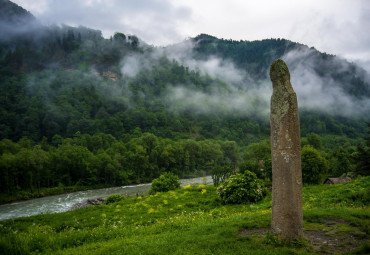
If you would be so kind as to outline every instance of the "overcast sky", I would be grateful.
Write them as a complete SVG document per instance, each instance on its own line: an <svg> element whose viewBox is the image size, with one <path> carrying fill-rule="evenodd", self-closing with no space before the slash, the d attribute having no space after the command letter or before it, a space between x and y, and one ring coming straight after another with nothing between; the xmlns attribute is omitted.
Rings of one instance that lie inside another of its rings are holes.
<svg viewBox="0 0 370 255"><path fill-rule="evenodd" d="M127 34L134 34L149 44L161 46L179 42L189 37L193 37L201 33L205 33L221 38L239 40L257 40L269 38L283 38L302 43L321 51L340 56L360 64L370 73L370 0L365 0L12 0L17 4L28 10L45 24L64 24L76 26L80 25L101 30L106 38L118 31Z"/></svg>

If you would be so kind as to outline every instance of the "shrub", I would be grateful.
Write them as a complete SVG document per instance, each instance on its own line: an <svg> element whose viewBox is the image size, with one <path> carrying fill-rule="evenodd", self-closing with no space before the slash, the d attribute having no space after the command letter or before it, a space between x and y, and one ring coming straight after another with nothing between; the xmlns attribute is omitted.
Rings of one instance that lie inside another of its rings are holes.
<svg viewBox="0 0 370 255"><path fill-rule="evenodd" d="M264 186L263 181L257 178L255 174L249 171L245 171L244 174L240 174L232 175L218 187L217 192L220 197L225 204L237 204L251 202L255 202L259 201L266 195L267 191Z"/></svg>
<svg viewBox="0 0 370 255"><path fill-rule="evenodd" d="M149 192L149 194L154 194L157 192L166 192L172 190L174 190L180 187L179 177L178 176L171 173L164 173L158 178L153 180L152 183L151 188Z"/></svg>
<svg viewBox="0 0 370 255"><path fill-rule="evenodd" d="M114 194L109 196L105 199L104 203L107 204L115 203L120 201L124 199L124 196L119 194Z"/></svg>

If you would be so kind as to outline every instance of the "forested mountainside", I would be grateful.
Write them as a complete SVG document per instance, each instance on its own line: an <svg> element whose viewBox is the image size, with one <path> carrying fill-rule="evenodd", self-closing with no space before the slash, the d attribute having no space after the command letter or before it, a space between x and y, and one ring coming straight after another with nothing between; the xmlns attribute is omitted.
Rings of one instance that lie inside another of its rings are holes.
<svg viewBox="0 0 370 255"><path fill-rule="evenodd" d="M269 103L272 90L268 74L271 62L278 58L284 59L290 68L292 83L298 97L300 113L302 144L316 144L305 137L316 137L314 133L322 135L324 147L334 151L332 170L338 171L337 166L344 165L339 172L348 172L355 160L349 156L357 150L351 146L361 142L366 133L370 107L370 79L368 73L356 65L332 55L325 54L301 44L282 39L268 39L260 41L237 41L221 39L204 34L167 47L150 46L135 36L117 32L111 38L105 39L100 31L84 27L73 27L65 25L43 26L27 11L7 0L0 0L0 142L2 176L7 176L2 181L3 192L11 192L15 187L28 188L44 186L105 183L110 185L151 180L164 171L171 171L185 177L197 171L209 172L216 166L235 168L238 163L251 158L257 162L262 159L268 160L269 154L268 142L262 142L256 150L261 152L252 157L246 146L269 138ZM227 156L231 147L235 154ZM322 149L321 145L314 149Z"/></svg>
<svg viewBox="0 0 370 255"><path fill-rule="evenodd" d="M260 41L236 41L219 39L206 35L200 35L181 43L163 48L148 46L135 36L116 33L112 38L104 39L99 31L83 27L55 26L46 27L36 24L32 15L14 4L4 9L6 1L2 1L2 34L11 34L6 29L21 31L1 38L0 50L1 94L1 137L16 140L26 135L36 142L44 136L50 139L56 134L69 138L78 131L89 134L108 133L118 137L122 134L132 132L138 128L145 132L151 132L159 136L173 138L221 138L246 143L252 137L267 136L269 132L268 116L269 98L271 91L268 76L269 65L275 58L285 58L291 69L293 84L296 88L301 108L302 132L330 133L355 137L364 133L366 126L363 120L367 117L365 113L369 108L369 75L357 66L339 58L319 52L306 46L283 39L272 39ZM312 92L306 93L307 86L311 86ZM30 23L33 29L26 29ZM322 83L318 89L317 81Z"/></svg>
<svg viewBox="0 0 370 255"><path fill-rule="evenodd" d="M346 93L355 97L370 97L369 76L365 71L354 64L346 61L335 56L320 52L313 48L309 48L308 46L282 39L268 39L260 41L237 41L220 39L207 35L202 34L193 39L197 42L194 57L203 58L213 55L218 56L224 59L233 61L238 68L247 70L247 73L251 75L253 80L266 79L266 74L268 73L270 65L275 59L284 57L290 66L291 71L295 72L300 65L303 65L308 71L313 72L320 78L325 80L330 78L334 81L326 86L338 86Z"/></svg>

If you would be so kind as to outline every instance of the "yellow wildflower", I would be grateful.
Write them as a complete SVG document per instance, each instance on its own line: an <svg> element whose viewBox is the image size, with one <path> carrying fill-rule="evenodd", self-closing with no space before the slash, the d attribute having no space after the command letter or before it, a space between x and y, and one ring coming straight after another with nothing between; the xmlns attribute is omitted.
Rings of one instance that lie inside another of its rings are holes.
<svg viewBox="0 0 370 255"><path fill-rule="evenodd" d="M206 193L206 189L202 189L201 191L201 195L202 194Z"/></svg>
<svg viewBox="0 0 370 255"><path fill-rule="evenodd" d="M185 189L191 188L191 184L184 186L184 190Z"/></svg>

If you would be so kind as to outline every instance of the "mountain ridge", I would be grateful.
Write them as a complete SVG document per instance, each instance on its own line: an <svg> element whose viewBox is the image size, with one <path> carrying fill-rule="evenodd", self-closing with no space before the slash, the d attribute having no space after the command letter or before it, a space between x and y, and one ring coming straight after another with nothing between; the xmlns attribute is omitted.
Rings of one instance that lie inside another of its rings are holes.
<svg viewBox="0 0 370 255"><path fill-rule="evenodd" d="M119 137L123 133L135 133L138 127L142 132L151 132L159 136L173 138L185 137L212 138L251 141L268 136L269 129L267 119L271 86L268 76L269 65L275 58L283 58L291 69L293 86L297 89L303 115L301 120L303 135L310 132L336 134L356 137L365 130L366 113L370 108L369 74L359 67L329 54L321 53L313 48L284 39L267 39L259 41L238 41L221 39L204 34L165 48L149 46L133 35L128 35L118 32L108 40L102 37L101 31L88 28L63 26L35 26L25 34L21 32L8 40L0 40L1 110L0 126L2 127L0 137L15 140L27 135L37 142L44 136L50 139L57 134L70 138L77 132L92 134L103 132ZM18 12L27 16L23 10Z"/></svg>
<svg viewBox="0 0 370 255"><path fill-rule="evenodd" d="M13 24L17 24L17 25L21 24L25 25L24 21L35 21L36 19L31 13L20 6L10 1L6 0L0 0L0 21L4 22L8 22Z"/></svg>

